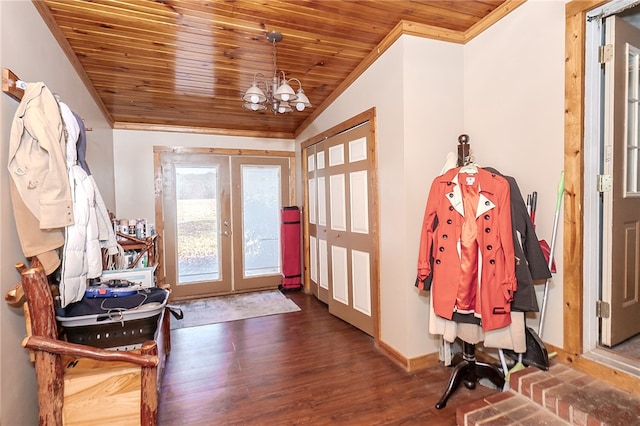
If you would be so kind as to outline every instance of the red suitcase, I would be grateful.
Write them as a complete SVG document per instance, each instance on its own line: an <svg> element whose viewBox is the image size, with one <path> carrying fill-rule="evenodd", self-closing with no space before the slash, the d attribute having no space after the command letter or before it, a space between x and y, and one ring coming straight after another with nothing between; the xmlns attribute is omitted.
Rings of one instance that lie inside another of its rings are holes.
<svg viewBox="0 0 640 426"><path fill-rule="evenodd" d="M279 286L280 290L288 291L299 290L302 288L301 263L301 218L300 209L295 205L290 207L283 207L281 213L281 242L282 276L281 286Z"/></svg>

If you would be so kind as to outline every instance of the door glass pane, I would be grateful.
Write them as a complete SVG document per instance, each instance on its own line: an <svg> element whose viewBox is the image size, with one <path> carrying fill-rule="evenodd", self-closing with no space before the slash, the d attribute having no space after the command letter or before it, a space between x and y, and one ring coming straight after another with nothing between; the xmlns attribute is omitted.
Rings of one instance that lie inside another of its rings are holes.
<svg viewBox="0 0 640 426"><path fill-rule="evenodd" d="M218 167L176 167L177 246L178 258L178 284L182 284L201 281L212 281L221 279L220 272L220 258L218 251L220 234L218 217L219 205L217 190L218 186Z"/></svg>
<svg viewBox="0 0 640 426"><path fill-rule="evenodd" d="M640 152L638 138L640 129L639 122L640 117L639 100L639 82L640 74L639 70L640 62L640 51L633 46L627 43L627 103L626 120L627 124L626 135L626 165L625 176L626 180L625 184L626 194L633 194L638 192L640 188L639 157Z"/></svg>
<svg viewBox="0 0 640 426"><path fill-rule="evenodd" d="M242 165L242 199L243 241L243 272L245 277L251 276L279 274L281 270L280 251L280 211L281 207L280 178L280 166L252 166Z"/></svg>

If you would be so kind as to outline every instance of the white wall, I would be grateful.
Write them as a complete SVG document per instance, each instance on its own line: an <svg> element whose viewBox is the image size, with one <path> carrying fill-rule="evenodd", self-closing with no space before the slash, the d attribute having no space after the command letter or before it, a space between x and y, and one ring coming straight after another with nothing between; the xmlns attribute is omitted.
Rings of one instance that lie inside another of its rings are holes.
<svg viewBox="0 0 640 426"><path fill-rule="evenodd" d="M463 131L462 98L462 45L409 36L402 36L307 129L297 139L303 141L372 107L376 107L376 133L379 189L381 340L408 358L435 352L437 348L437 339L427 333L428 300L426 294L420 295L414 285L417 269L419 234L431 180L439 173L448 151L455 151L458 135Z"/></svg>
<svg viewBox="0 0 640 426"><path fill-rule="evenodd" d="M294 140L241 137L165 132L121 130L113 130L115 164L114 168L116 203L117 207L115 211L116 217L125 219L144 218L153 221L155 217L153 146L174 147L189 147L294 151Z"/></svg>
<svg viewBox="0 0 640 426"><path fill-rule="evenodd" d="M471 139L471 146L477 162L481 165L491 165L503 173L516 178L523 196L534 191L539 192L536 220L538 238L551 242L558 181L563 168L564 144L564 66L565 1L530 0L464 46L464 81L465 93L464 114L465 128ZM562 242L563 224L561 211L555 252L558 271L551 280L544 329L541 334L544 341L560 347L563 347L563 307ZM534 319L528 322L536 331L538 321ZM536 287L541 302L543 284Z"/></svg>
<svg viewBox="0 0 640 426"><path fill-rule="evenodd" d="M381 339L408 358L435 352L437 348L435 339L427 334L428 298L413 288L415 278L420 225L431 180L438 174L448 152L457 150L457 137L464 132L470 135L473 154L481 165L490 165L517 179L522 193L538 192L537 228L539 239L551 240L557 185L563 165L564 45L564 1L531 0L464 46L404 35L386 52L297 139L301 142L373 106L377 107L377 129L380 207ZM543 336L546 341L562 348L562 223L560 223L556 248L558 272L552 280Z"/></svg>
<svg viewBox="0 0 640 426"><path fill-rule="evenodd" d="M12 70L23 80L29 82L43 81L53 92L58 93L67 104L85 119L86 126L96 129L88 134L88 151L87 158L108 206L112 206L114 199L113 180L110 176L112 165L112 150L111 131L72 67L31 2L26 0L14 1L0 0L0 65ZM28 353L19 345L26 332L21 309L9 308L4 301L0 304L0 423L8 426L37 425L37 398L34 368L29 361ZM24 260L16 232L9 193L9 177L6 167L7 163L9 131L18 103L5 94L0 94L0 168L0 219L1 223L0 242L0 291L3 295L21 279L13 266L15 262Z"/></svg>

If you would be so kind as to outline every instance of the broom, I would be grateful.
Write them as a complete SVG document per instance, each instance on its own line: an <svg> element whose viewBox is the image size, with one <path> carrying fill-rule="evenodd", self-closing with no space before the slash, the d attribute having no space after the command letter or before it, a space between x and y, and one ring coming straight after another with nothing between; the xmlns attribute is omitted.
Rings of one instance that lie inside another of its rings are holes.
<svg viewBox="0 0 640 426"><path fill-rule="evenodd" d="M560 178L557 190L557 198L555 214L551 241L551 245L549 249L548 266L549 270L551 271L554 264L554 251L558 225L560 209L564 191L564 172L561 172ZM538 331L538 336L541 336L542 329L544 322L548 293L549 279L546 279L543 294L540 321ZM511 373L522 370L526 367L523 363L523 354L519 352L517 363L509 370L504 378L508 381ZM535 199L537 194L534 191L534 198L533 196L531 215L532 222L535 226ZM541 243L546 244L546 241L542 240Z"/></svg>

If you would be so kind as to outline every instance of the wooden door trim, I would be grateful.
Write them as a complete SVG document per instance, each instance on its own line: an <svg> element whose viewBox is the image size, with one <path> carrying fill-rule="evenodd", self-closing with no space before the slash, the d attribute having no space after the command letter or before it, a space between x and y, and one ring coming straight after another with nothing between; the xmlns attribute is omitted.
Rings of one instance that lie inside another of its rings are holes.
<svg viewBox="0 0 640 426"><path fill-rule="evenodd" d="M296 176L296 151L242 149L226 148L221 148L166 146L153 146L154 173L154 184L155 224L157 237L156 242L156 255L158 265L156 269L156 281L158 286L162 286L166 284L166 279L164 259L164 243L162 237L164 235L163 192L162 183L163 181L161 157L163 153L206 154L224 155L233 156L255 156L278 157L288 157L290 161L289 190L289 201L290 205L296 205L296 194L295 190Z"/></svg>
<svg viewBox="0 0 640 426"><path fill-rule="evenodd" d="M584 212L582 208L584 200L584 140L585 108L584 104L586 25L587 12L608 2L601 0L574 0L566 4L565 13L566 20L565 39L565 81L564 168L565 174L563 252L563 326L563 348L549 347L558 353L557 359L595 377L613 384L631 392L639 393L640 382L638 378L587 358L583 355L583 341L584 251Z"/></svg>
<svg viewBox="0 0 640 426"><path fill-rule="evenodd" d="M372 170L369 177L369 192L375 201L371 210L370 223L374 251L377 259L372 278L372 315L374 324L373 337L377 344L380 340L380 272L379 267L380 263L379 234L379 209L378 178L377 173L378 167L375 131L376 127L376 109L373 107L329 129L302 142L300 146L300 154L302 158L302 179L303 201L305 206L309 205L307 185L308 174L306 170L308 166L305 154L305 149L310 146L365 122L369 122L369 128L367 152L371 162ZM304 264L303 283L306 292L310 290L310 259L309 254L310 248L308 227L304 225L303 236ZM309 220L308 211L306 207L303 211L303 220L305 225Z"/></svg>

